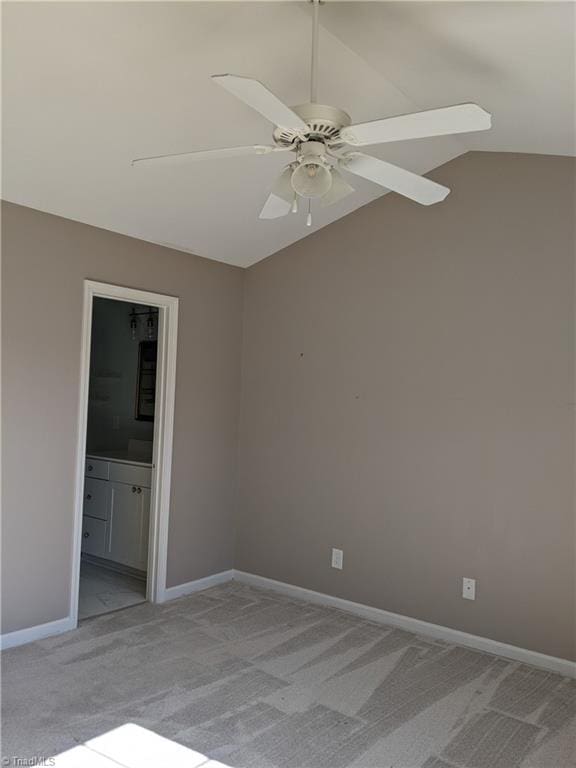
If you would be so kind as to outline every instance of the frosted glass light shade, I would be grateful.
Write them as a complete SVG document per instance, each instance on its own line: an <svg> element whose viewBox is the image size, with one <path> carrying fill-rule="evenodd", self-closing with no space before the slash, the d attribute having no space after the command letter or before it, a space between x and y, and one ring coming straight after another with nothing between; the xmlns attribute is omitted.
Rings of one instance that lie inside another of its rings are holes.
<svg viewBox="0 0 576 768"><path fill-rule="evenodd" d="M307 198L316 198L321 197L330 190L332 183L332 176L329 168L321 164L313 162L306 162L301 164L292 172L291 183L293 188L296 193L302 197Z"/></svg>

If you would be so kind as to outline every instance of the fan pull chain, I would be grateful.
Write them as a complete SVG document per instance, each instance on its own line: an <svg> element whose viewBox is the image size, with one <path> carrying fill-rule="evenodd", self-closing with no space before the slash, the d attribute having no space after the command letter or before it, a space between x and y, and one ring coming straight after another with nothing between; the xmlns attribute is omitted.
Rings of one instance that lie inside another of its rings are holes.
<svg viewBox="0 0 576 768"><path fill-rule="evenodd" d="M311 203L311 199L309 199L308 202L308 212L306 221L306 225L309 227L313 226L312 225L312 220Z"/></svg>
<svg viewBox="0 0 576 768"><path fill-rule="evenodd" d="M292 213L297 213L298 211L298 197L295 193L294 196L292 205L291 210Z"/></svg>

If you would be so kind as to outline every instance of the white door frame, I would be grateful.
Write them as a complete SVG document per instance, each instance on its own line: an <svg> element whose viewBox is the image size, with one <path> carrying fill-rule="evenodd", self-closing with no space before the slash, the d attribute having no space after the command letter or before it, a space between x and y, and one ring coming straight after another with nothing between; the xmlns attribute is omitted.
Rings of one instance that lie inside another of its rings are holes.
<svg viewBox="0 0 576 768"><path fill-rule="evenodd" d="M80 386L77 453L76 459L72 581L70 595L70 619L73 627L77 627L81 552L85 462L87 427L91 340L93 305L94 297L130 302L158 308L158 338L156 400L154 427L152 486L151 493L147 591L146 598L151 602L163 602L166 598L166 572L174 416L178 313L178 298L160 294L85 279L82 328Z"/></svg>

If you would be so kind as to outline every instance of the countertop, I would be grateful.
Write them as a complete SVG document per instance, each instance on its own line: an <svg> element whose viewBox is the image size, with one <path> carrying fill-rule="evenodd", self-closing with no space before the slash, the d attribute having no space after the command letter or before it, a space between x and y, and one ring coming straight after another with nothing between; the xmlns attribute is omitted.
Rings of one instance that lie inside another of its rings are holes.
<svg viewBox="0 0 576 768"><path fill-rule="evenodd" d="M147 460L141 456L137 456L129 454L128 451L118 451L110 450L108 451L92 451L86 454L86 458L89 459L107 460L115 462L142 466L151 468L153 465L151 459Z"/></svg>

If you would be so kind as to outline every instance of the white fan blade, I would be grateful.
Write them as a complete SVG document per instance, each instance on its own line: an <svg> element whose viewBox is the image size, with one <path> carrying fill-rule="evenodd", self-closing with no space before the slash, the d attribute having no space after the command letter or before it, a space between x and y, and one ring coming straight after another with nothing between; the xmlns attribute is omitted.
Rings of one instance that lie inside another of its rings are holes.
<svg viewBox="0 0 576 768"><path fill-rule="evenodd" d="M251 146L245 146L207 150L139 158L132 160L132 165L143 163L158 162L163 162L168 163L185 161L183 162L211 159L216 159L249 155L264 155L276 152L289 150L289 148L263 145L255 145Z"/></svg>
<svg viewBox="0 0 576 768"><path fill-rule="evenodd" d="M449 194L450 189L434 182L426 178L374 157L360 153L353 153L343 158L342 166L345 170L367 179L424 205L430 205L442 201Z"/></svg>
<svg viewBox="0 0 576 768"><path fill-rule="evenodd" d="M332 184L330 189L321 199L321 207L327 207L341 200L356 190L351 185L347 183L337 169L333 168L331 172L332 178Z"/></svg>
<svg viewBox="0 0 576 768"><path fill-rule="evenodd" d="M261 83L254 79L228 74L214 75L211 78L229 92L261 114L276 126L305 132L309 131L307 124L291 109L281 101Z"/></svg>
<svg viewBox="0 0 576 768"><path fill-rule="evenodd" d="M479 106L472 103L459 105L392 117L349 126L342 129L340 135L342 140L354 146L360 146L381 143L484 130L491 128L491 115Z"/></svg>
<svg viewBox="0 0 576 768"><path fill-rule="evenodd" d="M291 184L292 167L287 167L277 180L260 213L259 218L264 219L274 219L284 216L290 212L295 194Z"/></svg>

